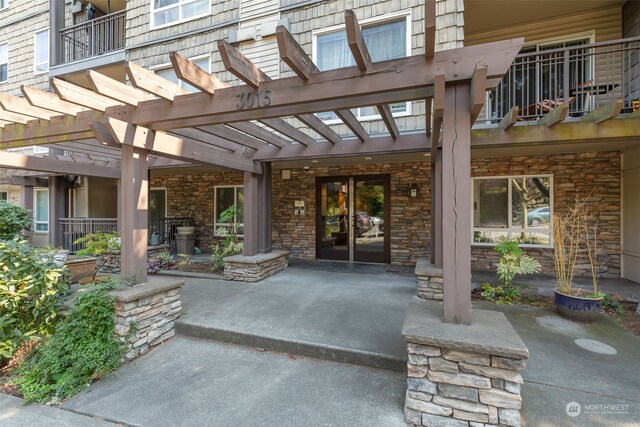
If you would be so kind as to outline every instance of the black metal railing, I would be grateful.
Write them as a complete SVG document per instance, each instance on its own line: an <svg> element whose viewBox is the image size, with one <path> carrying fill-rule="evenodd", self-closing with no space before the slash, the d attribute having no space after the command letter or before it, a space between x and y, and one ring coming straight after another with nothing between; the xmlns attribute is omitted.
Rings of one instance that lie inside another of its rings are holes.
<svg viewBox="0 0 640 427"><path fill-rule="evenodd" d="M602 105L623 99L623 113L630 112L640 108L640 37L626 39L590 44L574 43L561 48L524 52L518 55L501 82L494 91L490 92L484 115L479 117L481 121L497 122L516 106L520 107L520 120L529 120L538 118L562 103L569 103L569 116L577 117Z"/></svg>
<svg viewBox="0 0 640 427"><path fill-rule="evenodd" d="M60 30L61 47L62 51L60 56L62 63L66 63L83 59L126 48L125 47L125 38L126 10L122 10L71 26Z"/></svg>
<svg viewBox="0 0 640 427"><path fill-rule="evenodd" d="M79 244L73 244L76 240L89 234L98 232L111 233L118 231L117 219L113 218L60 218L59 223L61 228L63 248L74 253L84 248L84 246ZM177 232L177 227L194 225L193 218L187 217L179 218L163 218L149 221L149 239L154 233L158 233L160 243L169 245L170 250L174 251L176 246L175 235Z"/></svg>
<svg viewBox="0 0 640 427"><path fill-rule="evenodd" d="M79 250L84 249L84 245L74 243L77 239L96 232L112 233L118 231L117 219L113 218L60 218L59 223L61 228L62 238L62 245L64 249L74 253Z"/></svg>
<svg viewBox="0 0 640 427"><path fill-rule="evenodd" d="M189 217L181 217L177 218L162 218L155 220L151 220L149 223L149 233L150 239L154 232L159 233L159 242L169 244L171 252L175 250L176 246L175 234L177 234L177 227L188 226L193 226L194 224L193 218Z"/></svg>

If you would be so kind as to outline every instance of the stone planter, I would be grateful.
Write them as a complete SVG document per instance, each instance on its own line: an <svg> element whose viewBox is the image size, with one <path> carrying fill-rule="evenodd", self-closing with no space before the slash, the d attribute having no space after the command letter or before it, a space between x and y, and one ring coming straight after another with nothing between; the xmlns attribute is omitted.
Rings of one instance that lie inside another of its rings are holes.
<svg viewBox="0 0 640 427"><path fill-rule="evenodd" d="M82 278L92 277L95 271L97 264L97 258L93 257L69 257L66 261L65 266L69 271L71 275L70 283L75 283L79 282Z"/></svg>
<svg viewBox="0 0 640 427"><path fill-rule="evenodd" d="M582 321L592 321L597 318L601 310L601 303L603 298L588 298L568 295L560 292L558 289L554 289L555 299L555 304L559 314L563 317L573 320Z"/></svg>

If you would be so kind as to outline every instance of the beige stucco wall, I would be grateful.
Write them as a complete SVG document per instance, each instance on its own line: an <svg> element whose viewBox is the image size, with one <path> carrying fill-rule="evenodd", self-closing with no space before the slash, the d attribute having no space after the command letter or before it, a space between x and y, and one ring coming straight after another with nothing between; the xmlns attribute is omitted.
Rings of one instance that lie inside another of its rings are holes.
<svg viewBox="0 0 640 427"><path fill-rule="evenodd" d="M622 210L623 224L622 249L622 259L623 277L640 283L640 186L637 185L640 183L640 146L623 152L622 172L623 186L623 206Z"/></svg>

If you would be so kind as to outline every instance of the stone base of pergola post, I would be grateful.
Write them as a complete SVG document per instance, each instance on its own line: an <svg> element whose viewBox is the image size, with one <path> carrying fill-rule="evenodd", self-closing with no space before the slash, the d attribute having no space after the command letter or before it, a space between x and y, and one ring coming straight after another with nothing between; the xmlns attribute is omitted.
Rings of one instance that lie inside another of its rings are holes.
<svg viewBox="0 0 640 427"><path fill-rule="evenodd" d="M289 251L274 250L268 253L249 256L241 254L228 257L225 258L224 277L228 280L250 282L258 282L285 269L288 265L288 259Z"/></svg>
<svg viewBox="0 0 640 427"><path fill-rule="evenodd" d="M442 307L437 301L409 305L403 329L403 335L407 341L408 351L408 387L404 409L406 422L413 426L437 426L469 427L487 424L501 426L518 427L522 425L520 410L522 402L520 394L523 381L519 371L525 368L525 362L528 357L528 350L503 313L486 310L474 310L472 325L447 323L442 320Z"/></svg>
<svg viewBox="0 0 640 427"><path fill-rule="evenodd" d="M444 282L443 277L443 269L432 264L430 258L418 258L416 264L415 272L417 283L417 293L420 300L443 300L443 286Z"/></svg>

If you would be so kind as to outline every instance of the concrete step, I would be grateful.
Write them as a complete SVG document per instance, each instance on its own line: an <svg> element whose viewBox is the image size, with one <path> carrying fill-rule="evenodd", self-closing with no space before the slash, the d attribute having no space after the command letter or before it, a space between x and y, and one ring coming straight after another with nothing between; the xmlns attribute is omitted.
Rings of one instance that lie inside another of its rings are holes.
<svg viewBox="0 0 640 427"><path fill-rule="evenodd" d="M325 343L295 340L290 338L264 334L255 334L244 331L224 329L208 325L197 324L180 318L176 323L176 333L183 336L222 342L257 348L313 358L376 368L399 372L406 372L406 360L394 355L365 351L358 349L330 345Z"/></svg>

